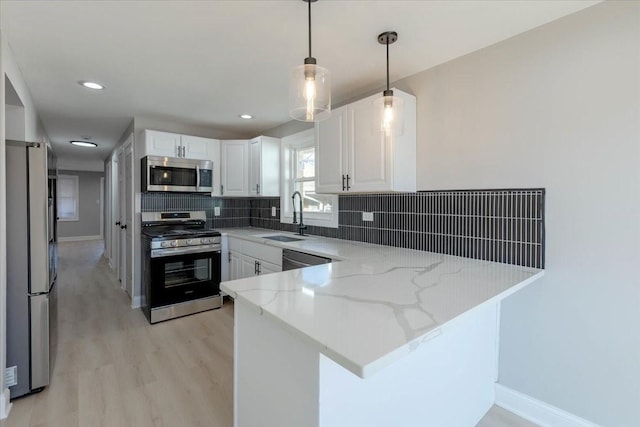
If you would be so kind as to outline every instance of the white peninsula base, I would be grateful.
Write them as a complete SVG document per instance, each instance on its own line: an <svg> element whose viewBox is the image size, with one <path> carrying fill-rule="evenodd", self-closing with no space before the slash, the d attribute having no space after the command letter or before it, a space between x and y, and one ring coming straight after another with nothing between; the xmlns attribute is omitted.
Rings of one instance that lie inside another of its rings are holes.
<svg viewBox="0 0 640 427"><path fill-rule="evenodd" d="M474 427L494 403L497 362L499 311L499 301L488 301L431 331L413 352L366 378L361 378L322 354L317 345L290 330L286 324L268 315L261 315L258 308L236 299L235 311L234 422L235 427L275 426L280 427L344 427L365 426Z"/></svg>

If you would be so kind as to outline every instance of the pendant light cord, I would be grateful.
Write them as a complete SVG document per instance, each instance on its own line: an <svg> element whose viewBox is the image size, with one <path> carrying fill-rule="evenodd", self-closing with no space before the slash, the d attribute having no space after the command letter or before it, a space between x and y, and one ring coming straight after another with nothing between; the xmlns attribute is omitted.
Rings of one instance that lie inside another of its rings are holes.
<svg viewBox="0 0 640 427"><path fill-rule="evenodd" d="M308 1L308 31L309 51L309 56L311 59L312 55L312 51L311 34L311 1Z"/></svg>
<svg viewBox="0 0 640 427"><path fill-rule="evenodd" d="M389 40L387 36L386 45L386 65L387 71L386 69L387 85L387 90L389 90Z"/></svg>

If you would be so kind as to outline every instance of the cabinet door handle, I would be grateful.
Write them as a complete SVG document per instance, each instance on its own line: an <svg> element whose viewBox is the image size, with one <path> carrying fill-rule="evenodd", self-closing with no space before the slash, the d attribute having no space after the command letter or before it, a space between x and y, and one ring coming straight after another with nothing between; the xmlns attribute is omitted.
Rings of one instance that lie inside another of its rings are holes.
<svg viewBox="0 0 640 427"><path fill-rule="evenodd" d="M221 190L220 191L222 196L224 193L224 187L222 184L220 187Z"/></svg>
<svg viewBox="0 0 640 427"><path fill-rule="evenodd" d="M186 157L186 147L184 146L182 146L182 156L183 158Z"/></svg>
<svg viewBox="0 0 640 427"><path fill-rule="evenodd" d="M257 275L258 273L258 262L256 261L254 261L254 275Z"/></svg>
<svg viewBox="0 0 640 427"><path fill-rule="evenodd" d="M261 273L261 263L259 262L257 262L257 274L260 275Z"/></svg>
<svg viewBox="0 0 640 427"><path fill-rule="evenodd" d="M260 185L258 184L256 184L256 194L260 194Z"/></svg>
<svg viewBox="0 0 640 427"><path fill-rule="evenodd" d="M116 222L115 223L116 227L117 226L121 225L121 223L122 222L118 221Z"/></svg>
<svg viewBox="0 0 640 427"><path fill-rule="evenodd" d="M180 152L181 154L181 148L178 144L178 146L176 146L177 157L181 157Z"/></svg>
<svg viewBox="0 0 640 427"><path fill-rule="evenodd" d="M343 173L342 178L342 191L345 191L345 176Z"/></svg>
<svg viewBox="0 0 640 427"><path fill-rule="evenodd" d="M231 257L232 256L230 250L228 253L228 261L230 264L232 260Z"/></svg>

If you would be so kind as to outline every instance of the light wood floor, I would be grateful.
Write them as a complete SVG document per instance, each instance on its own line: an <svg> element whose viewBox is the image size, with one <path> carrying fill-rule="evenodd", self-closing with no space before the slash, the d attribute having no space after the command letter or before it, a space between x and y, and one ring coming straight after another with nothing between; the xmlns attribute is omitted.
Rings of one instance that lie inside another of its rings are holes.
<svg viewBox="0 0 640 427"><path fill-rule="evenodd" d="M140 310L132 310L128 298L102 256L102 242L92 241L59 244L59 341L56 361L50 386L40 393L15 400L8 419L1 422L0 427L168 426L186 426L231 427L233 423L233 305L227 302L223 308L150 326ZM493 407L478 426L485 427L528 427L533 425L498 407Z"/></svg>

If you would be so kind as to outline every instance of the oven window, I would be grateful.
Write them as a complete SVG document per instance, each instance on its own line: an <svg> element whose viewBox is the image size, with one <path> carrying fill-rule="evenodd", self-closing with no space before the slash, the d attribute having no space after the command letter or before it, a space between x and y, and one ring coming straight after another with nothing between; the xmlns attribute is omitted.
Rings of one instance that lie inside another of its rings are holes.
<svg viewBox="0 0 640 427"><path fill-rule="evenodd" d="M218 295L219 291L221 268L221 256L220 251L203 253L186 254L150 259L150 266L149 305L154 308L210 296Z"/></svg>
<svg viewBox="0 0 640 427"><path fill-rule="evenodd" d="M209 257L204 259L196 259L181 261L169 262L164 265L164 287L169 288L192 285L204 282L212 281L212 261Z"/></svg>
<svg viewBox="0 0 640 427"><path fill-rule="evenodd" d="M150 181L151 185L172 186L188 186L195 187L197 182L197 175L195 169L160 166L150 167Z"/></svg>

